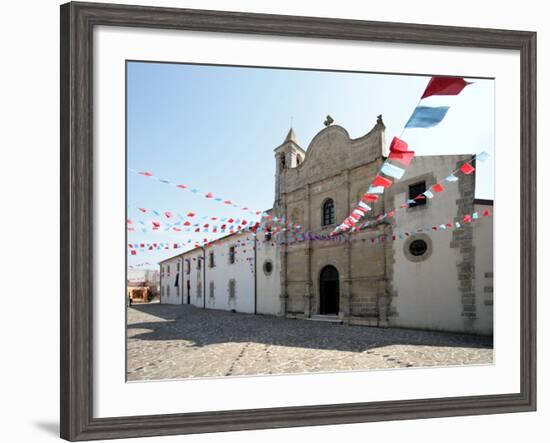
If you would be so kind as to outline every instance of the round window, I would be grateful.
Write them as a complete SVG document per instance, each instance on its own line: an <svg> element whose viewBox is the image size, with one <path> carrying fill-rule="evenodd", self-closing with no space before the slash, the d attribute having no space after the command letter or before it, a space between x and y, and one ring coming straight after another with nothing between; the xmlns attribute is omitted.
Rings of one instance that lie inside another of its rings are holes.
<svg viewBox="0 0 550 443"><path fill-rule="evenodd" d="M273 265L271 261L268 260L264 262L263 268L264 272L266 275L270 275L271 274L273 269Z"/></svg>
<svg viewBox="0 0 550 443"><path fill-rule="evenodd" d="M425 254L428 248L428 246L425 240L421 239L417 239L413 241L412 241L409 246L409 250L410 254L416 257L419 257Z"/></svg>

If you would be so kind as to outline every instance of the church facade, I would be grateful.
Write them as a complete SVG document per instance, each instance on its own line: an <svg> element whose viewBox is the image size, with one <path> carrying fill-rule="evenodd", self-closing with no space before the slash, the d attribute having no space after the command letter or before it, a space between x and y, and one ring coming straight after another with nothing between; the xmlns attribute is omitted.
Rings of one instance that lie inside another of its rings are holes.
<svg viewBox="0 0 550 443"><path fill-rule="evenodd" d="M252 286L242 282L236 296L251 299L245 312L281 315L289 317L335 321L348 324L384 327L390 326L487 334L492 334L493 312L492 273L492 219L484 218L472 223L463 223L464 216L492 209L492 201L475 199L475 172L446 187L445 192L436 198L420 200L396 211L393 216L379 220L376 215L388 213L421 193L471 159L472 155L416 156L401 179L396 181L372 206L372 218L368 227L358 232L343 235L339 240L325 239L349 214L366 191L385 160L385 127L380 117L374 127L362 137L353 140L342 126L329 125L315 136L306 150L300 146L292 128L282 144L275 149L275 199L270 215L289 221L318 236L305 236L303 241L291 241L292 233L283 230L273 235L261 228L257 233L235 234L224 239L221 246L204 246L205 258L210 247L218 254L229 254L222 244L232 244L235 235L248 235L254 239L246 260L249 268L240 278L251 280ZM197 253L196 249L161 262L161 286L166 284L162 268ZM226 302L215 308L232 309ZM443 225L442 229L425 229L433 225ZM161 302L168 302L161 288ZM231 296L229 286L222 297ZM232 267L224 259L223 266Z"/></svg>

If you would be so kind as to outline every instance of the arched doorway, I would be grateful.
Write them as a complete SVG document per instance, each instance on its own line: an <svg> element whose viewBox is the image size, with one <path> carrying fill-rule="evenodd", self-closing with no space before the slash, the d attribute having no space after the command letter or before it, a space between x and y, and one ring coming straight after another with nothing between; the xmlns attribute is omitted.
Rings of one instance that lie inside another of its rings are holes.
<svg viewBox="0 0 550 443"><path fill-rule="evenodd" d="M335 315L339 313L339 277L337 269L331 265L327 265L322 270L320 274L320 305L319 314L324 315Z"/></svg>

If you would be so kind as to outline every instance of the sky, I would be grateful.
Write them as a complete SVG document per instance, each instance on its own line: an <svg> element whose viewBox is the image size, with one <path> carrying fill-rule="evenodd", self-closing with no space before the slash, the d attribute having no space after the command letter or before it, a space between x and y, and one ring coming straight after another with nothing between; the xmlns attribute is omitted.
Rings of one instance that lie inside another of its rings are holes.
<svg viewBox="0 0 550 443"><path fill-rule="evenodd" d="M128 233L128 243L177 242L195 241L215 235L149 229L152 220L167 221L163 218L140 212L138 207L180 213L195 212L197 221L212 217L254 218L243 211L203 197L207 192L255 210L266 210L273 206L275 161L273 150L282 143L292 124L301 147L306 150L313 137L324 128L325 115L330 114L336 124L344 127L354 139L371 131L381 113L386 127L386 144L400 134L418 102L430 78L426 76L360 73L140 62L127 62L127 163L129 169L152 172L154 176L199 189L204 192L193 193L162 183L156 179L129 172L127 176L127 213L136 230ZM426 129L406 129L401 136L418 155L475 154L484 151L492 156L487 162L477 164L476 197L493 199L494 190L494 81L489 79L465 79L472 82L457 96L430 97L421 102L427 106L451 106L445 118L437 127ZM184 251L184 250L141 251L128 257L128 264L153 269L159 261ZM142 232L139 219L146 224L147 232Z"/></svg>

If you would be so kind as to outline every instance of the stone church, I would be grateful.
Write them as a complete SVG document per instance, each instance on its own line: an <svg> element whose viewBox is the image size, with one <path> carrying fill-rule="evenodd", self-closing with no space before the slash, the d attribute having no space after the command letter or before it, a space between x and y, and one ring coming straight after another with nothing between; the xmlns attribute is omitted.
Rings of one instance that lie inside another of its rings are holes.
<svg viewBox="0 0 550 443"><path fill-rule="evenodd" d="M493 276L492 217L481 218L463 224L464 216L492 209L493 201L475 199L476 174L461 175L459 180L446 186L445 192L433 198L411 202L390 217L380 220L375 216L389 212L415 197L471 159L472 155L415 156L401 180L396 180L372 206L372 220L368 227L358 232L343 235L339 240L306 237L305 241L291 242L288 230L276 234L260 229L257 233L243 232L223 237L217 245L194 249L161 262L161 303L190 303L203 308L224 309L358 325L385 327L389 326L486 334L492 334L493 314ZM283 143L275 149L275 197L270 216L283 217L309 232L328 235L346 218L366 191L385 160L385 126L380 116L374 127L363 136L352 140L345 128L330 123L314 137L306 150L300 146L294 130L290 129ZM246 262L248 272L238 271L234 258L236 244L244 244L251 244ZM223 257L215 265L206 258L213 254ZM176 278L181 283L168 294ZM200 290L191 291L191 279ZM205 265L198 269L201 255Z"/></svg>

